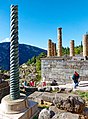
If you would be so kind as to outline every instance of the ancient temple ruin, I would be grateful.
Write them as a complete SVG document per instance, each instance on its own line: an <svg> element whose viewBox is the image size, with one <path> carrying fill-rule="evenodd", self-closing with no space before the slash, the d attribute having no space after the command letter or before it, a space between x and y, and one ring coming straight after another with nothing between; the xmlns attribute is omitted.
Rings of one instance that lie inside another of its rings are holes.
<svg viewBox="0 0 88 119"><path fill-rule="evenodd" d="M80 80L88 80L88 62L87 58L88 54L88 34L85 34L83 37L83 56L82 54L80 55L75 55L74 46L75 48L75 41L73 40L70 41L70 53L67 57L67 55L63 56L62 53L62 28L58 28L58 41L57 39L58 45L57 43L57 48L56 49L56 44L54 43L53 43L51 39L49 39L48 44L48 54L46 58L42 58L41 61L41 65L42 79L46 80L44 81L49 81L56 80L56 81L65 83L66 82L71 82L71 78L75 70L76 71L80 74Z"/></svg>

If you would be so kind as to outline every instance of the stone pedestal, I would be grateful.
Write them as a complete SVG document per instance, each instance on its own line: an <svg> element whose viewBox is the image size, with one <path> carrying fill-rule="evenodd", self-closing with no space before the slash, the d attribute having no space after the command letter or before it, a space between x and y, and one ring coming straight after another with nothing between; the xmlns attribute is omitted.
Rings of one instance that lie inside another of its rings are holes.
<svg viewBox="0 0 88 119"><path fill-rule="evenodd" d="M20 99L15 100L11 100L10 97L10 95L5 96L2 100L0 106L0 119L31 119L37 112L38 114L38 106L36 105L39 105L35 102L28 100L26 96L22 94L21 93Z"/></svg>

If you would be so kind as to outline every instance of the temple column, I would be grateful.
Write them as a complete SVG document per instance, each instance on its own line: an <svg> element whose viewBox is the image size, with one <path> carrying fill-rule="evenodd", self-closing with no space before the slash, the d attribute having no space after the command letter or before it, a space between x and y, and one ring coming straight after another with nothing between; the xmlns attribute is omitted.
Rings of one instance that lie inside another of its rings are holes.
<svg viewBox="0 0 88 119"><path fill-rule="evenodd" d="M88 53L88 34L87 34L83 36L83 55L85 59L87 59Z"/></svg>
<svg viewBox="0 0 88 119"><path fill-rule="evenodd" d="M74 50L74 40L71 40L70 43L70 56L74 56L75 55Z"/></svg>
<svg viewBox="0 0 88 119"><path fill-rule="evenodd" d="M56 43L54 43L54 56L56 56Z"/></svg>
<svg viewBox="0 0 88 119"><path fill-rule="evenodd" d="M58 28L58 56L62 56L62 28Z"/></svg>
<svg viewBox="0 0 88 119"><path fill-rule="evenodd" d="M52 40L50 38L48 41L48 52L47 56L50 57L48 56L52 56L51 51Z"/></svg>
<svg viewBox="0 0 88 119"><path fill-rule="evenodd" d="M52 56L54 56L54 43L52 41L51 50L52 54L51 52Z"/></svg>

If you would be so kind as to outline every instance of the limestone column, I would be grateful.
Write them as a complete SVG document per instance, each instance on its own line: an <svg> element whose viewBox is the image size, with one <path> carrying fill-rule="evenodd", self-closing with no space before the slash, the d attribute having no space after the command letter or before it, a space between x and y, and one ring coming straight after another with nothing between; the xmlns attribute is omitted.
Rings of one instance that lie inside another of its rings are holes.
<svg viewBox="0 0 88 119"><path fill-rule="evenodd" d="M71 40L70 43L70 56L74 56L75 55L74 50L74 40Z"/></svg>
<svg viewBox="0 0 88 119"><path fill-rule="evenodd" d="M88 34L87 34L83 36L83 56L86 58L88 55Z"/></svg>
<svg viewBox="0 0 88 119"><path fill-rule="evenodd" d="M58 56L62 56L62 28L58 28Z"/></svg>
<svg viewBox="0 0 88 119"><path fill-rule="evenodd" d="M50 38L48 41L48 57L51 56L52 56L51 51L52 40Z"/></svg>
<svg viewBox="0 0 88 119"><path fill-rule="evenodd" d="M52 54L51 52L52 56L54 56L54 43L52 41L51 50Z"/></svg>
<svg viewBox="0 0 88 119"><path fill-rule="evenodd" d="M54 56L56 56L56 43L54 43Z"/></svg>

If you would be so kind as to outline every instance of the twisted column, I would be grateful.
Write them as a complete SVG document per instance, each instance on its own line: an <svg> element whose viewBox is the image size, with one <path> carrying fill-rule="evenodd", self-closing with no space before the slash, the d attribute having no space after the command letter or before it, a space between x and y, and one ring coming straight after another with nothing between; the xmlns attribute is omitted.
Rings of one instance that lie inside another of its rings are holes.
<svg viewBox="0 0 88 119"><path fill-rule="evenodd" d="M70 56L74 56L75 55L74 50L74 40L71 40L70 43Z"/></svg>
<svg viewBox="0 0 88 119"><path fill-rule="evenodd" d="M11 14L10 18L11 16L10 23L10 42L11 40L10 45L10 98L13 100L21 98L20 97L19 82L19 58L18 43L18 6L16 5L17 6L11 5Z"/></svg>
<svg viewBox="0 0 88 119"><path fill-rule="evenodd" d="M58 56L62 56L62 28L58 28Z"/></svg>

